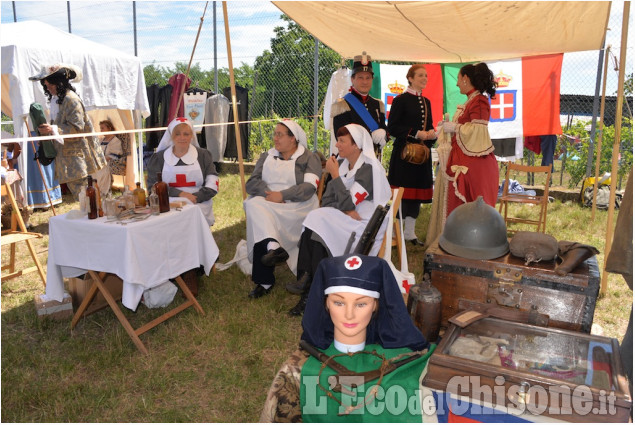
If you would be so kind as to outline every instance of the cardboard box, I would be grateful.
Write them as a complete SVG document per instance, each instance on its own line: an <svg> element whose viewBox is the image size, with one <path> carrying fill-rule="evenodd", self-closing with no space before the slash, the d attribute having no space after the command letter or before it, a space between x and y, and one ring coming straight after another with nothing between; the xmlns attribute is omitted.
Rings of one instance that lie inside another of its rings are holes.
<svg viewBox="0 0 635 425"><path fill-rule="evenodd" d="M93 279L87 274L84 279L80 278L72 278L68 279L68 291L72 299L73 312L77 310L85 298L89 290L93 283ZM121 300L122 294L123 282L117 275L111 274L107 274L103 281L105 286L116 301ZM108 305L102 293L99 290L86 310L84 316L91 314L99 310L104 308Z"/></svg>
<svg viewBox="0 0 635 425"><path fill-rule="evenodd" d="M62 320L71 319L73 315L72 300L70 295L65 291L62 303L49 298L44 294L36 295L34 299L36 309L38 317L38 319L49 318L53 320Z"/></svg>

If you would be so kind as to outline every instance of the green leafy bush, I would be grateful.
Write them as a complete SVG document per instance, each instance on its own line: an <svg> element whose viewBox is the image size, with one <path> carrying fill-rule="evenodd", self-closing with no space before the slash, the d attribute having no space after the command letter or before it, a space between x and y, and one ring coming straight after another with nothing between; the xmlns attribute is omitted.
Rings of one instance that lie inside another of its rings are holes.
<svg viewBox="0 0 635 425"><path fill-rule="evenodd" d="M569 188L575 188L585 179L590 139L589 132L585 129L590 123L590 121L579 121L565 132L568 134L577 135L582 142L573 146L564 135L559 138L558 152L563 152L566 143L567 158L565 162L565 171L570 174ZM624 117L622 122L619 153L618 170L618 181L627 177L633 162L633 140L632 129L633 119ZM600 161L599 176L607 172L611 173L613 145L615 138L615 126L608 126L603 128L602 147L600 157ZM591 174L595 173L595 164L597 153L597 148L593 153ZM597 133L596 140L599 140L599 133ZM573 160L574 155L579 159Z"/></svg>

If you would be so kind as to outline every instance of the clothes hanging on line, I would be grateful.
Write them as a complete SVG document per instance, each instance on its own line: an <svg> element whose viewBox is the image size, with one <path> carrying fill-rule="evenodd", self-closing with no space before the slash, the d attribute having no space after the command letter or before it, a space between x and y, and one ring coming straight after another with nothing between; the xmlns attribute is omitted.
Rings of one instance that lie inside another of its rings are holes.
<svg viewBox="0 0 635 425"><path fill-rule="evenodd" d="M182 100L181 102L178 111L176 111L177 105L179 102L179 97L181 93L187 90L192 82L192 80L184 74L180 73L174 75L168 80L168 84L173 85L173 90L172 95L170 100L169 115L168 117L169 121L177 117L184 117L184 105Z"/></svg>
<svg viewBox="0 0 635 425"><path fill-rule="evenodd" d="M248 117L248 106L249 102L248 95L248 89L240 86L236 85L236 96L238 115L239 121L246 121ZM230 158L238 158L238 152L236 146L236 138L234 125L229 125L227 132L227 141L224 156ZM249 124L243 124L239 125L242 148L243 160L248 160L249 156L249 140L250 128ZM229 100L231 97L231 88L228 87L223 89L223 93ZM233 108L230 108L228 122L234 122Z"/></svg>
<svg viewBox="0 0 635 425"><path fill-rule="evenodd" d="M215 126L205 127L206 148L212 153L213 162L222 162L225 152L227 144L228 128L229 125ZM205 110L205 124L221 123L225 123L229 122L230 110L230 102L228 98L221 94L214 94L207 99Z"/></svg>
<svg viewBox="0 0 635 425"><path fill-rule="evenodd" d="M146 87L150 110L150 114L145 121L145 128L167 127L168 123L168 115L170 102L173 90L173 86L169 84L161 87L156 83ZM146 142L144 148L147 151L154 151L158 145L163 135L163 131L154 131L146 133Z"/></svg>

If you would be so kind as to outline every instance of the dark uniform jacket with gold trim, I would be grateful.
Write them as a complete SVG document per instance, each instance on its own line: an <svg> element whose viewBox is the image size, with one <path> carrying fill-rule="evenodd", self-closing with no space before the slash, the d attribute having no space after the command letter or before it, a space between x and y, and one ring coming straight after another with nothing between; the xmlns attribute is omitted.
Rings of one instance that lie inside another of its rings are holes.
<svg viewBox="0 0 635 425"><path fill-rule="evenodd" d="M351 123L358 124L366 128L370 134L370 130L363 120L344 98L341 98L332 105L331 112L333 123L332 127L335 134L339 128ZM366 108L369 112L371 116L378 124L379 128L386 130L385 108L384 104L381 100L371 97L370 95L366 96L366 101L364 102L361 95L354 90L350 91Z"/></svg>

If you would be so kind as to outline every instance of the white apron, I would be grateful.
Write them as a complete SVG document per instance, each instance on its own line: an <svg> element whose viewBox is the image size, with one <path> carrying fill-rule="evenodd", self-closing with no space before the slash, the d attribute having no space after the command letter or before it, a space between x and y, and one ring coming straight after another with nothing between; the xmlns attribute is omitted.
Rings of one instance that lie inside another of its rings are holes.
<svg viewBox="0 0 635 425"><path fill-rule="evenodd" d="M304 221L303 226L310 229L319 235L324 241L332 256L340 256L345 254L344 251L352 232L356 233L354 242L351 246L351 251L356 247L366 227L376 208L372 201L364 200L355 206L355 210L363 219L359 221L352 218L343 212L333 207L323 207L311 212ZM381 246L385 233L388 220L384 220L377 234L374 242L368 255L373 256L377 255ZM350 172L348 176L343 175L344 169L340 166L340 175L345 186L349 191L354 183L355 174ZM363 161L356 166L357 170Z"/></svg>
<svg viewBox="0 0 635 425"><path fill-rule="evenodd" d="M205 179L197 159L191 164L187 165L173 166L165 161L162 172L162 180L167 183L169 187L173 187L177 188L181 191L192 193L196 192L205 185ZM213 198L204 202L195 204L200 208L209 225L212 226L215 220L212 206L213 202ZM185 197L170 197L170 202L182 201L192 205L193 203Z"/></svg>
<svg viewBox="0 0 635 425"><path fill-rule="evenodd" d="M251 197L244 201L247 223L247 242L249 259L253 262L253 248L255 243L268 238L276 239L289 255L287 263L292 273L297 274L297 259L299 249L298 245L302 229L302 223L309 212L319 207L317 196L313 195L309 200L301 202L288 202L280 203L270 202L261 196ZM296 185L295 168L296 158L304 152L304 148L299 145L296 157L288 160L276 160L270 152L263 165L262 178L267 184L271 191L280 191Z"/></svg>

